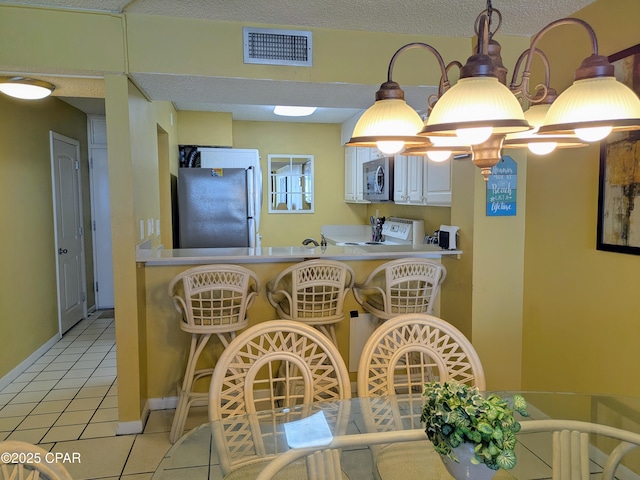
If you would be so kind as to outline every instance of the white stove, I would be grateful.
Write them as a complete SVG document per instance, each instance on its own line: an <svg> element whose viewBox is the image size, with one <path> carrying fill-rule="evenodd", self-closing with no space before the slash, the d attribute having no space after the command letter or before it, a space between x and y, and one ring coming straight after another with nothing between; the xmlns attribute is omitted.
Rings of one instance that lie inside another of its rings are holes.
<svg viewBox="0 0 640 480"><path fill-rule="evenodd" d="M349 226L331 225L322 227L322 231L328 241L338 246L396 245L401 245L422 244L424 239L424 220L418 220L408 219L397 217L389 217L382 226L382 231L383 241L379 242L375 242L371 240L371 228L368 226Z"/></svg>

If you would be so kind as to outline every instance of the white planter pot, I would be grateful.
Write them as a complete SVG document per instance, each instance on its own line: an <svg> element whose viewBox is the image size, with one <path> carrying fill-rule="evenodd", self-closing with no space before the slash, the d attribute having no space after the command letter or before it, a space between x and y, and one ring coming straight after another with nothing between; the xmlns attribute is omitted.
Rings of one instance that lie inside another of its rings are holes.
<svg viewBox="0 0 640 480"><path fill-rule="evenodd" d="M445 466L449 473L457 480L463 480L467 479L478 480L492 480L498 471L488 468L484 463L476 464L471 463L471 459L474 455L474 449L475 445L467 442L454 449L453 449L459 461L457 462L444 455L441 456Z"/></svg>

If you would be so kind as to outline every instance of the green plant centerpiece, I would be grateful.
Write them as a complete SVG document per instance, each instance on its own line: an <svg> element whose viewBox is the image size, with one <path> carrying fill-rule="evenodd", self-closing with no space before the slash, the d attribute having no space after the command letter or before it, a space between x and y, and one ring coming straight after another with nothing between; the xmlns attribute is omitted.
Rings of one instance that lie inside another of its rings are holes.
<svg viewBox="0 0 640 480"><path fill-rule="evenodd" d="M440 383L432 382L425 384L423 396L425 400L420 421L425 422L425 431L437 452L458 462L454 449L467 442L475 444L473 456L470 461L475 464L484 463L490 470L511 469L516 465L515 447L516 443L515 434L521 429L520 424L514 417L515 412L528 417L526 400L520 395L514 395L511 404L504 399L494 394L485 397L475 387L451 382Z"/></svg>

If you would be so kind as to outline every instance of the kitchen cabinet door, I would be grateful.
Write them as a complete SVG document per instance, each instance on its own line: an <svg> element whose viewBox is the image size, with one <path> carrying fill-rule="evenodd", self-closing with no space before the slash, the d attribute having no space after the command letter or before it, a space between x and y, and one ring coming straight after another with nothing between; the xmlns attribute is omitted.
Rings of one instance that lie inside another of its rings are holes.
<svg viewBox="0 0 640 480"><path fill-rule="evenodd" d="M345 173L344 196L344 202L355 202L356 198L355 197L356 180L355 176L356 172L356 147L345 147Z"/></svg>
<svg viewBox="0 0 640 480"><path fill-rule="evenodd" d="M424 201L426 205L447 206L451 205L452 190L451 185L452 159L450 158L443 162L434 162L425 158L425 163L423 179L424 189Z"/></svg>
<svg viewBox="0 0 640 480"><path fill-rule="evenodd" d="M364 181L363 164L371 159L371 148L361 147L356 147L356 161L355 163L356 169L354 174L355 178L355 198L358 203L371 203L364 199Z"/></svg>
<svg viewBox="0 0 640 480"><path fill-rule="evenodd" d="M364 186L363 163L370 160L371 149L364 147L345 147L345 180L344 201L348 203L371 203L364 199Z"/></svg>
<svg viewBox="0 0 640 480"><path fill-rule="evenodd" d="M424 157L418 156L409 156L407 164L407 177L406 194L409 203L416 204L421 203L423 196L423 173Z"/></svg>
<svg viewBox="0 0 640 480"><path fill-rule="evenodd" d="M419 156L407 156L397 155L394 161L394 202L398 204L420 204L423 200L423 158Z"/></svg>
<svg viewBox="0 0 640 480"><path fill-rule="evenodd" d="M394 202L397 204L408 203L407 188L407 171L408 159L406 156L396 155L394 159Z"/></svg>

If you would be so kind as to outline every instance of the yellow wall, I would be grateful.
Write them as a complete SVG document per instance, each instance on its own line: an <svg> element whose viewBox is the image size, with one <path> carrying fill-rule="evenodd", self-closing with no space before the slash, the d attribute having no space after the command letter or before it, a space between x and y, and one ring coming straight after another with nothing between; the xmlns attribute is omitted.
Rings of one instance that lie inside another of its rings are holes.
<svg viewBox="0 0 640 480"><path fill-rule="evenodd" d="M523 386L527 389L597 392L640 395L640 364L636 358L640 336L638 281L640 257L596 250L599 148L595 145L585 148L558 152L542 159L529 157L527 176L527 208L526 212L523 355ZM640 16L640 3L634 0L599 0L575 15L592 24L598 36L600 53L607 55L640 43L637 20ZM591 52L586 34L577 27L561 27L551 32L542 47L550 56L553 83L563 89L569 84L580 60ZM555 48L547 47L552 41Z"/></svg>
<svg viewBox="0 0 640 480"><path fill-rule="evenodd" d="M340 143L340 124L316 124L273 122L244 122L238 121L233 123L233 145L237 148L254 148L259 149L263 171L263 187L264 197L260 228L263 246L278 246L299 245L306 237L315 237L319 242L321 226L325 224L363 224L366 211L365 205L344 204L344 148ZM266 198L267 186L268 154L293 154L314 155L314 175L315 200L314 214L282 214L268 213L268 206Z"/></svg>
<svg viewBox="0 0 640 480"><path fill-rule="evenodd" d="M75 12L68 10L55 10L39 8L1 6L0 23L0 43L3 47L0 53L0 64L5 72L40 72L52 74L58 73L90 75L100 75L104 72L125 72L127 58L123 55L124 49L123 20L120 16L101 13Z"/></svg>
<svg viewBox="0 0 640 480"><path fill-rule="evenodd" d="M224 112L210 112L180 111L177 116L178 136L178 141L180 145L191 145L225 147L233 147L232 130L232 114Z"/></svg>
<svg viewBox="0 0 640 480"><path fill-rule="evenodd" d="M2 221L2 233L0 241L0 337L2 344L0 351L0 379L58 333L56 280L56 259L53 212L50 147L50 130L80 141L80 167L84 208L85 251L87 270L87 306L94 306L92 245L90 224L89 175L87 156L87 126L85 114L58 99L50 98L37 102L23 101L0 95L0 161L3 173L0 177L0 217Z"/></svg>
<svg viewBox="0 0 640 480"><path fill-rule="evenodd" d="M158 165L159 158L169 161L177 159L177 128L171 125L171 116L177 115L172 106L165 102L148 102L137 88L124 76L107 76L105 80L107 129L109 149L109 175L111 195L114 295L116 314L116 340L118 347L118 378L119 390L127 393L119 395L119 417L121 421L138 421L147 398L146 313L144 298L144 273L136 268L134 244L141 242L140 221L161 218L160 185L160 172L163 172L164 181L168 182L169 167ZM166 144L169 155L158 157L159 131L167 134ZM152 235L145 235L144 240L151 240L152 245L159 245L160 238L155 231Z"/></svg>
<svg viewBox="0 0 640 480"><path fill-rule="evenodd" d="M467 163L454 166L454 204L450 210L450 222L462 226L463 259L447 261L450 276L443 292L443 314L471 336L487 368L488 386L500 388L517 384L521 373L524 388L575 390L639 394L640 385L626 379L638 378L638 364L634 356L639 335L637 283L633 281L640 264L640 257L595 251L597 198L598 148L589 148L557 153L545 158L519 158L525 218L491 220L483 217L483 184L476 169ZM4 70L61 73L113 72L105 80L114 240L119 378L121 386L120 420L136 419L145 396L145 311L133 246L143 238L155 245L167 242L156 235L140 234L139 220L160 219L166 233L167 190L162 181L175 169L177 133L169 120L172 106L147 102L119 73L130 71L268 78L291 81L383 82L392 52L410 40L426 41L440 49L446 60L468 56L470 40L314 29L314 67L306 69L243 65L240 48L213 48L234 39L240 44L240 24L154 17L106 15L3 6L0 18L0 66ZM343 167L335 168L343 159L338 127L233 122L233 147L259 149L265 162L267 153L298 153L288 149L314 149L318 190L316 215L282 215L276 228L264 226L265 244L291 244L314 232L324 223L364 222L373 207L342 204ZM640 42L636 25L640 7L636 0L598 0L577 15L592 23L598 33L601 51L607 55ZM589 53L587 36L576 27L560 27L540 44L551 60L553 85L560 90L568 85L578 60ZM50 243L41 233L48 222L36 215L33 222L13 222L29 255L21 257L20 267L33 258L33 267L17 271L15 250L6 264L15 268L12 277L3 277L2 292L16 293L15 278L31 280L42 271L51 278L51 260L45 260ZM436 83L438 73L427 53L411 50L398 62L394 78L404 84ZM42 290L40 304L25 296L7 297L22 308L1 313L3 325L28 307L44 315L52 313L51 294ZM23 174L24 186L45 203L44 195L33 183L44 186L45 170L40 166ZM511 67L526 38L502 38L506 65ZM0 146L0 153L14 148L16 138L35 145L29 126L13 133ZM11 183L1 195L13 194L1 204L20 209L21 194ZM26 168L3 153L1 158L8 172ZM623 367L623 375L612 375L608 357ZM159 148L158 125L167 136L163 148ZM158 165L158 151L168 163ZM427 230L432 230L443 220L436 220ZM440 210L433 217L447 217ZM432 221L427 208L424 219ZM35 205L26 200L25 209ZM15 366L14 356L6 361Z"/></svg>
<svg viewBox="0 0 640 480"><path fill-rule="evenodd" d="M248 23L214 22L198 19L179 19L149 15L126 14L129 65L131 71L147 73L163 72L180 75L197 75L236 78L255 78L285 81L346 82L361 84L380 84L386 80L388 62L395 51L407 42L416 41L429 43L438 48L446 61L459 57L458 52L469 52L469 39L430 36L332 30L319 28L307 29L313 32L313 67L308 68L268 65L245 64L243 60L242 29ZM440 75L435 59L426 51L409 51L398 63L393 78L404 84L417 85L437 85Z"/></svg>

